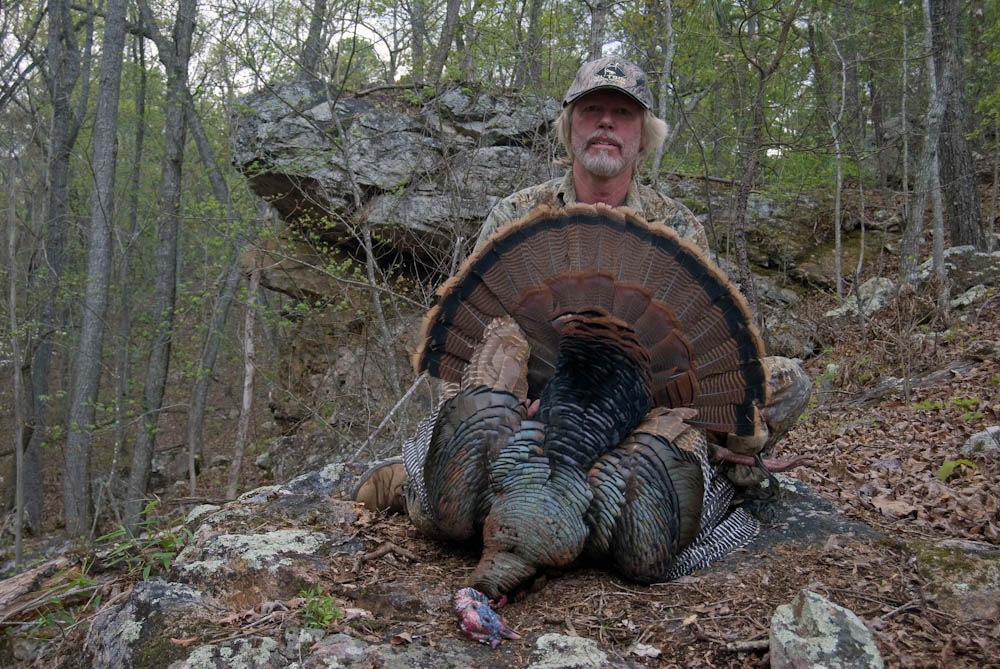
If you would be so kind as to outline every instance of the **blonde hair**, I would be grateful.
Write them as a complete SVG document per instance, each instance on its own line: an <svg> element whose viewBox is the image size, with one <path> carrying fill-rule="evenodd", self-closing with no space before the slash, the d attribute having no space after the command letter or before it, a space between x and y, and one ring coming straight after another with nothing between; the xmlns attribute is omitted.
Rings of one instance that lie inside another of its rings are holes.
<svg viewBox="0 0 1000 669"><path fill-rule="evenodd" d="M658 147L662 145L667 135L667 124L653 114L650 110L643 108L641 137L637 162L643 161L646 157L655 152ZM572 111L577 103L573 102L563 108L554 125L554 132L567 153L567 157L570 164L574 159L571 134L572 129L571 122Z"/></svg>

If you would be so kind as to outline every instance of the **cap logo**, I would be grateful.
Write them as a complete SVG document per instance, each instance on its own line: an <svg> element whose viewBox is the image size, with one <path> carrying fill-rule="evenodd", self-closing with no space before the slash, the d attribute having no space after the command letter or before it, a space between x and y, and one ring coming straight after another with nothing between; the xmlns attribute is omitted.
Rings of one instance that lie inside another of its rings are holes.
<svg viewBox="0 0 1000 669"><path fill-rule="evenodd" d="M626 83L626 76L620 65L612 63L606 66L595 75L595 77L604 79L618 84L622 84Z"/></svg>

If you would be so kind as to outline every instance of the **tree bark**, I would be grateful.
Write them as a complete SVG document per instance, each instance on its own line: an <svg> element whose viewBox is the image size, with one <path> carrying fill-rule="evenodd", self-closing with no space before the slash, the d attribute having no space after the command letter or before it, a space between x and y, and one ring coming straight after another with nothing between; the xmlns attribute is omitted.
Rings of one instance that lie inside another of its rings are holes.
<svg viewBox="0 0 1000 669"><path fill-rule="evenodd" d="M67 533L72 537L87 535L90 530L89 464L96 403L100 382L102 355L101 348L112 260L111 253L111 230L113 226L117 120L125 32L126 2L122 0L107 0L105 24L93 134L92 174L93 178L89 223L86 234L87 254L87 278L82 307L82 320L71 395L66 445L64 451L63 499Z"/></svg>
<svg viewBox="0 0 1000 669"><path fill-rule="evenodd" d="M260 268L255 261L250 276L244 330L244 375L241 408L232 458L226 495L226 499L235 499L252 409L255 368L254 334L257 297L259 290Z"/></svg>
<svg viewBox="0 0 1000 669"><path fill-rule="evenodd" d="M902 81L901 110L903 154L902 159L902 197L904 225L908 225L910 216L909 181L909 132L907 99L908 79L908 43L905 16L905 0L900 0L902 33L902 66L901 75Z"/></svg>
<svg viewBox="0 0 1000 669"><path fill-rule="evenodd" d="M606 40L606 26L609 4L603 0L583 0L591 14L591 18L590 31L588 41L588 61L597 59L601 57L603 52L603 47Z"/></svg>
<svg viewBox="0 0 1000 669"><path fill-rule="evenodd" d="M409 0L408 7L411 29L411 54L412 58L411 69L411 77L414 84L422 84L424 80L425 53L424 49L427 39L427 32L424 17L425 10L424 5L424 0Z"/></svg>
<svg viewBox="0 0 1000 669"><path fill-rule="evenodd" d="M937 72L938 86L942 87L946 103L937 149L945 222L954 245L973 245L978 251L986 251L987 242L982 225L981 207L976 187L970 148L965 135L971 129L967 116L964 91L963 42L961 28L961 4L955 0L931 0L930 5L934 52L934 66ZM945 78L943 73L947 66L952 75Z"/></svg>
<svg viewBox="0 0 1000 669"><path fill-rule="evenodd" d="M164 152L157 224L158 242L156 257L155 298L152 317L154 330L144 387L141 419L130 469L125 508L125 527L134 531L140 520L140 514L145 505L145 496L156 439L157 426L170 358L176 291L178 230L181 216L180 198L185 139L186 135L185 106L188 67L197 0L181 0L178 6L170 51L167 55L167 101L164 136ZM142 0L144 21L153 22L147 3Z"/></svg>
<svg viewBox="0 0 1000 669"><path fill-rule="evenodd" d="M120 296L115 369L116 383L115 422L115 433L110 474L97 500L95 516L100 516L102 500L107 497L111 507L115 512L116 520L121 521L117 501L113 499L110 482L116 480L119 461L127 442L128 434L126 427L127 409L130 391L131 353L130 347L132 303L130 290L122 290ZM138 237L139 193L145 129L146 64L145 59L145 37L137 37L135 41L133 55L140 76L135 98L135 116L137 125L133 150L133 168L129 194L129 227L119 260L118 285L130 286L132 249Z"/></svg>
<svg viewBox="0 0 1000 669"><path fill-rule="evenodd" d="M447 59L458 22L460 5L460 0L447 0L445 21L442 26L441 33L430 68L429 81L430 85L435 86L439 83Z"/></svg>
<svg viewBox="0 0 1000 669"><path fill-rule="evenodd" d="M40 531L45 443L49 416L49 385L54 338L60 328L57 299L64 265L64 250L69 224L69 166L79 124L73 113L71 96L81 72L81 57L70 13L70 3L65 0L52 0L49 5L49 25L46 61L48 68L48 88L52 110L47 166L47 210L42 269L29 275L29 289L33 294L44 296L39 305L37 341L25 349L33 352L29 365L31 394L24 437L27 441L24 454L23 482L25 494L24 506L30 529L36 534ZM15 502L10 497L8 506Z"/></svg>
<svg viewBox="0 0 1000 669"><path fill-rule="evenodd" d="M13 416L14 420L13 445L15 456L15 476L14 480L15 498L15 547L14 564L16 569L20 569L23 564L23 530L25 514L24 503L24 469L23 416L21 355L19 341L17 314L17 277L16 248L17 232L16 199L16 159L12 154L9 159L8 174L8 215L7 219L8 233L7 256L8 308L11 349L11 366L13 370Z"/></svg>
<svg viewBox="0 0 1000 669"><path fill-rule="evenodd" d="M741 34L740 46L745 58L757 74L757 84L752 105L752 119L749 139L746 146L746 155L734 209L734 240L742 289L747 295L757 325L764 325L753 279L746 247L747 210L749 194L759 166L764 124L764 106L767 85L783 58L789 32L796 17L801 0L796 0L783 19L774 54L769 63L762 63L758 57L748 53ZM753 26L758 14L755 10L745 21L745 26ZM760 32L754 29L755 36Z"/></svg>
<svg viewBox="0 0 1000 669"><path fill-rule="evenodd" d="M934 182L933 168L936 164L935 156L947 102L943 88L939 84L932 58L933 50L933 35L931 15L930 0L923 0L927 53L927 72L929 87L929 95L926 130L921 151L920 166L911 211L911 215L907 222L901 243L901 257L900 282L912 284L919 258L919 251L922 238L927 196L932 188L938 187ZM952 76L952 63L946 59L942 73L944 79Z"/></svg>
<svg viewBox="0 0 1000 669"><path fill-rule="evenodd" d="M524 87L533 92L540 93L541 89L541 77L542 73L540 19L542 4L542 0L531 0L529 7L527 34L524 43L524 49L522 53L522 62L517 73L518 87ZM523 78L526 74L527 80L526 85Z"/></svg>
<svg viewBox="0 0 1000 669"><path fill-rule="evenodd" d="M657 102L657 117L666 123L667 118L669 91L669 86L672 76L672 65L675 48L675 44L673 28L673 21L672 0L665 0L663 10L659 17L663 30L663 61L662 70L660 75L659 98ZM659 176L661 164L666 150L666 141L656 149L653 161L653 180L652 185L654 189L659 189Z"/></svg>
<svg viewBox="0 0 1000 669"><path fill-rule="evenodd" d="M197 375L188 414L187 434L188 454L189 492L192 496L196 494L196 460L202 455L202 435L208 390L222 335L241 275L239 261L244 246L238 242L234 244L233 257L214 310L212 319L198 367Z"/></svg>
<svg viewBox="0 0 1000 669"><path fill-rule="evenodd" d="M317 69L326 46L326 36L323 30L327 22L327 0L314 0L310 8L310 25L306 41L303 46L300 64L300 72L304 77L320 79Z"/></svg>
<svg viewBox="0 0 1000 669"><path fill-rule="evenodd" d="M933 215L932 234L932 266L936 281L938 291L936 297L938 307L946 313L949 307L950 293L944 261L944 253L945 239L942 194L938 161L936 154L931 162L932 206Z"/></svg>

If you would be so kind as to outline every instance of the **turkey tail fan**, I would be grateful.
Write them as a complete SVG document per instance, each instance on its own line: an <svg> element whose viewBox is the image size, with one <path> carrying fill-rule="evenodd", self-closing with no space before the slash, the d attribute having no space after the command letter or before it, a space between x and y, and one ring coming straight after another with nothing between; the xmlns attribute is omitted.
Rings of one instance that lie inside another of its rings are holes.
<svg viewBox="0 0 1000 669"><path fill-rule="evenodd" d="M702 250L666 226L651 225L629 210L601 205L576 205L556 210L541 208L524 219L502 226L479 251L465 259L457 274L439 288L437 303L424 318L420 347L414 357L414 368L446 381L459 381L487 325L496 318L509 315L518 323L532 348L528 366L529 397L538 397L542 386L552 374L558 353L559 335L553 321L566 313L590 312L609 315L629 325L650 355L653 397L657 405L671 407L690 406L699 410L691 424L711 430L746 435L756 434L762 422L757 409L768 400L767 374L760 360L765 351L744 297Z"/></svg>

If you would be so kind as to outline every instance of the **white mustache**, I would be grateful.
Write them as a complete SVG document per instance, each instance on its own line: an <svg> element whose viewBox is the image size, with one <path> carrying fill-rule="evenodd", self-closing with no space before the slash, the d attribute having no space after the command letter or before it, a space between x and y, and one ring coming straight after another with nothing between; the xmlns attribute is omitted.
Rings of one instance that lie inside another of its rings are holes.
<svg viewBox="0 0 1000 669"><path fill-rule="evenodd" d="M597 141L614 144L619 148L621 148L623 144L623 140L613 133L609 133L602 131L596 131L587 137L587 144L588 146Z"/></svg>

